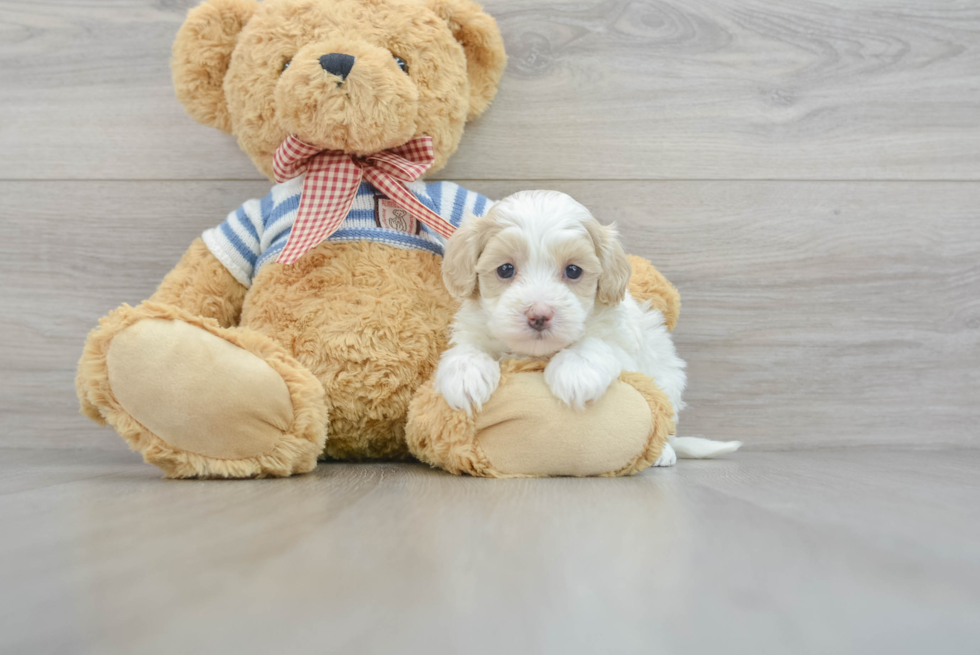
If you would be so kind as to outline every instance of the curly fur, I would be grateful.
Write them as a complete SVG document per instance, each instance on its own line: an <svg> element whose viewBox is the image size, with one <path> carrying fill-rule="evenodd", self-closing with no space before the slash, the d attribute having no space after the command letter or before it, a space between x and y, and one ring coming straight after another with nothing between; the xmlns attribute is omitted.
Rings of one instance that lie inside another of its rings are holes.
<svg viewBox="0 0 980 655"><path fill-rule="evenodd" d="M649 301L652 309L660 310L663 315L668 330L672 331L676 325L679 315L681 303L679 292L649 261L641 257L629 255L632 271L629 286L630 294L639 302Z"/></svg>
<svg viewBox="0 0 980 655"><path fill-rule="evenodd" d="M225 132L231 132L232 127L230 114L224 98L223 79L231 60L240 32L252 16L258 4L255 0L211 0L191 9L173 45L171 65L173 82L177 96L189 114L201 123L215 127Z"/></svg>
<svg viewBox="0 0 980 655"><path fill-rule="evenodd" d="M400 458L407 455L404 439L404 425L409 403L416 389L432 374L447 343L448 326L457 307L442 284L439 257L429 253L396 249L372 242L322 243L292 265L270 264L262 268L247 298L242 313L242 325L266 334L281 343L321 381L331 405L329 441L324 452L327 457L346 459L375 458Z"/></svg>
<svg viewBox="0 0 980 655"><path fill-rule="evenodd" d="M433 138L436 162L427 173L439 171L459 144L466 121L482 113L494 97L506 63L505 49L494 19L469 0L264 0L210 0L190 12L173 45L172 70L177 96L195 119L233 134L261 172L272 178L272 154L290 131L311 143L356 154L367 154L402 143L412 137L425 134ZM349 53L368 63L350 73L344 92L326 83L318 73L318 57L333 52ZM408 78L394 62L395 55L408 62Z"/></svg>
<svg viewBox="0 0 980 655"><path fill-rule="evenodd" d="M149 300L179 307L193 315L216 319L223 328L238 325L242 307L247 290L210 252L202 239L198 238L191 245L178 264L163 280Z"/></svg>
<svg viewBox="0 0 980 655"><path fill-rule="evenodd" d="M640 393L647 402L650 408L653 424L650 436L645 448L639 453L635 459L618 470L602 474L600 477L616 477L634 474L652 465L659 457L670 436L674 435L676 426L672 418L674 410L666 394L656 386L651 379L639 373L631 372L625 372L620 375L620 381L630 385Z"/></svg>

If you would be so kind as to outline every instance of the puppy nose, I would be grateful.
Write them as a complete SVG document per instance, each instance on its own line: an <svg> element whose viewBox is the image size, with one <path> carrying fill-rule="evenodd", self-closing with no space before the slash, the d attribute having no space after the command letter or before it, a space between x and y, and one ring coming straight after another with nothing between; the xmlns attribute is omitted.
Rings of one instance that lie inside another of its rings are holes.
<svg viewBox="0 0 980 655"><path fill-rule="evenodd" d="M535 303L526 313L529 326L538 331L543 331L547 326L554 315L553 309L541 303Z"/></svg>
<svg viewBox="0 0 980 655"><path fill-rule="evenodd" d="M348 76L355 62L355 57L350 55L339 53L330 53L320 57L319 62L323 70L339 77L343 80Z"/></svg>

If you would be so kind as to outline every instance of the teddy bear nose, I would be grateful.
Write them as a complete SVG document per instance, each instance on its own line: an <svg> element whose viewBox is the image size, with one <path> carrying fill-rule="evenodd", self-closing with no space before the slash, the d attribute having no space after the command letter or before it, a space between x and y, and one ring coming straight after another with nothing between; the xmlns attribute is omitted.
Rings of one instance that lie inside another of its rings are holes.
<svg viewBox="0 0 980 655"><path fill-rule="evenodd" d="M324 70L345 80L349 74L355 62L355 57L350 55L339 53L331 53L319 57L319 63Z"/></svg>

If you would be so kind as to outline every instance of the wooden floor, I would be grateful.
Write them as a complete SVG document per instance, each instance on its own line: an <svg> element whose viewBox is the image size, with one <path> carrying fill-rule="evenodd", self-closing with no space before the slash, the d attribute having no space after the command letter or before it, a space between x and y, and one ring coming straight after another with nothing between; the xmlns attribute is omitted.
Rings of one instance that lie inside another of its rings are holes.
<svg viewBox="0 0 980 655"><path fill-rule="evenodd" d="M523 188L557 188L577 196L606 221L619 221L631 252L650 258L681 290L684 305L675 338L691 374L681 433L746 441L746 449L723 462L689 462L629 479L501 482L455 478L414 465L333 465L292 481L165 483L115 436L78 416L72 376L85 334L110 308L147 297L195 236L268 186L230 137L191 122L174 98L168 70L169 46L191 0L0 0L0 652L378 652L745 652L762 653L975 652L980 639L980 88L980 0L545 0L488 0L512 58L494 107L471 126L443 176L496 198Z"/></svg>
<svg viewBox="0 0 980 655"><path fill-rule="evenodd" d="M4 534L0 560L0 651L7 653L655 653L975 653L980 639L980 451L973 449L920 450L872 447L783 452L748 452L728 460L693 462L624 479L494 481L457 478L415 464L322 465L314 474L286 481L168 482L130 453L87 450L4 449L0 465L0 511Z"/></svg>

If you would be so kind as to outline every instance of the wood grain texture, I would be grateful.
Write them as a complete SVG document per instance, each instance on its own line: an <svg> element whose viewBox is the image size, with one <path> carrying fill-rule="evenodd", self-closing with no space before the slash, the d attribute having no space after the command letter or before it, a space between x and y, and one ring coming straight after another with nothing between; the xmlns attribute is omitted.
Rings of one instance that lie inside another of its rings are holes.
<svg viewBox="0 0 980 655"><path fill-rule="evenodd" d="M630 252L650 258L681 290L683 305L676 338L681 355L689 362L689 408L681 416L681 434L743 440L752 447L771 448L858 444L980 444L980 231L980 184L946 183L688 182L528 182L474 182L470 187L497 198L524 187L552 186L575 195L605 221L618 220ZM122 447L110 430L98 430L77 414L72 375L85 335L103 314L123 302L135 303L148 296L194 237L249 197L265 195L264 182L0 182L8 216L0 225L0 330L6 337L0 344L0 408L6 425L1 438L6 445L58 447Z"/></svg>
<svg viewBox="0 0 980 655"><path fill-rule="evenodd" d="M166 481L132 454L0 449L0 651L12 653L267 653L272 652L441 653L841 653L974 653L980 634L976 618L980 610L980 451L877 448L772 453L746 452L727 460L684 463L622 479L485 480L460 478L412 464L323 465L313 474L293 479L240 482Z"/></svg>
<svg viewBox="0 0 980 655"><path fill-rule="evenodd" d="M469 130L444 175L453 179L980 179L980 84L980 2L884 0L704 0L696 2L613 0L490 0L484 4L500 24L511 60L495 106ZM258 179L258 174L230 137L192 123L172 95L168 65L170 43L191 0L48 1L7 0L0 5L0 179Z"/></svg>

